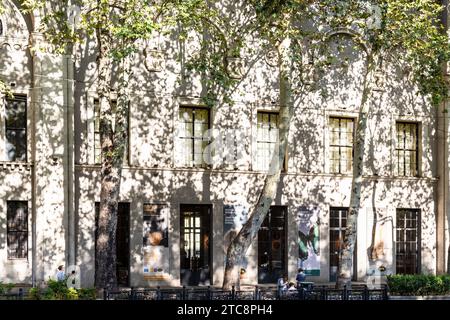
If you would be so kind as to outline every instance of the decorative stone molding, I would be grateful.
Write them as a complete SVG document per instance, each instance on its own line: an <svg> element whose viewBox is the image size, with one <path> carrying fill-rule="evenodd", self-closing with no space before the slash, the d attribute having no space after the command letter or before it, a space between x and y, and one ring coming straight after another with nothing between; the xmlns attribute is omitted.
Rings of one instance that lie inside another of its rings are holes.
<svg viewBox="0 0 450 320"><path fill-rule="evenodd" d="M0 37L0 49L10 51L10 50L17 51L23 51L28 49L29 48L29 44L27 39L8 37Z"/></svg>
<svg viewBox="0 0 450 320"><path fill-rule="evenodd" d="M265 58L265 62L270 66L273 67L277 67L278 65L278 55L276 51L277 50L268 50L266 54L264 58Z"/></svg>
<svg viewBox="0 0 450 320"><path fill-rule="evenodd" d="M243 59L239 57L228 57L227 59L228 63L227 70L228 75L233 79L241 79L243 76L245 72L244 63Z"/></svg>
<svg viewBox="0 0 450 320"><path fill-rule="evenodd" d="M154 48L155 49L150 49L147 47L143 49L144 60L144 64L146 68L149 72L159 72L163 70L164 68L164 63L165 61L163 52Z"/></svg>
<svg viewBox="0 0 450 320"><path fill-rule="evenodd" d="M0 162L0 170L12 172L17 172L30 171L32 166L32 164L27 162L2 162L4 161Z"/></svg>

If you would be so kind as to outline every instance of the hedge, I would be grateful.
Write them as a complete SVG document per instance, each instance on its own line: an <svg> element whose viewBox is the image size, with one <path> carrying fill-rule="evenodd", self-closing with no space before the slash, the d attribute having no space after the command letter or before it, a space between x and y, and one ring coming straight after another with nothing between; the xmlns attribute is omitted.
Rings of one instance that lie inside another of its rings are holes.
<svg viewBox="0 0 450 320"><path fill-rule="evenodd" d="M59 281L49 280L48 284L47 282L48 287L44 289L36 288L31 288L28 294L28 299L33 300L92 300L96 299L96 294L95 289L83 289L68 288L65 281Z"/></svg>
<svg viewBox="0 0 450 320"><path fill-rule="evenodd" d="M417 296L436 295L446 295L450 294L450 275L441 275L437 276L431 275L389 275L387 277L389 289L391 295Z"/></svg>

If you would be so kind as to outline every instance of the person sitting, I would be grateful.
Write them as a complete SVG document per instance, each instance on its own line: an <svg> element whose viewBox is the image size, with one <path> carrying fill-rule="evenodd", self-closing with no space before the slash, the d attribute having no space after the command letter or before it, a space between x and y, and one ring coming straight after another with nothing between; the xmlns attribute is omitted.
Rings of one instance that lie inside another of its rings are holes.
<svg viewBox="0 0 450 320"><path fill-rule="evenodd" d="M297 291L297 289L294 282L289 282L288 289L286 290L290 292L293 291Z"/></svg>

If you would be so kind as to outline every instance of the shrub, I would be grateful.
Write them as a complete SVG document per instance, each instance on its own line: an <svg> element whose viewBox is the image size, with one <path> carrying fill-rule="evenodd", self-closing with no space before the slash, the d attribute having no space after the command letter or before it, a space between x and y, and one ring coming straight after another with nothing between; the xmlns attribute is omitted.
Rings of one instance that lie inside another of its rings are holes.
<svg viewBox="0 0 450 320"><path fill-rule="evenodd" d="M96 293L95 289L88 289L84 288L82 289L68 288L65 281L61 281L49 280L46 289L33 288L29 290L28 298L32 300L80 300L78 299L87 300L94 300L96 297Z"/></svg>
<svg viewBox="0 0 450 320"><path fill-rule="evenodd" d="M9 292L12 288L14 288L15 285L11 283L8 283L6 284L0 281L0 294L4 294Z"/></svg>
<svg viewBox="0 0 450 320"><path fill-rule="evenodd" d="M389 289L392 295L443 295L450 294L450 275L441 275L437 276L431 275L388 275L388 281Z"/></svg>

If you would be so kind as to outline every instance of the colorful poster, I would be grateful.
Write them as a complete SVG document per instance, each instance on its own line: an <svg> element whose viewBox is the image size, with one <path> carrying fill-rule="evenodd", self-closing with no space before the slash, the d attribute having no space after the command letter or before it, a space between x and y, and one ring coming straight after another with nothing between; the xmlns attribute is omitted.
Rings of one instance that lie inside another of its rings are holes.
<svg viewBox="0 0 450 320"><path fill-rule="evenodd" d="M224 205L224 222L223 226L224 242L224 251L225 257L228 248L231 242L234 238L239 232L244 224L247 220L248 213L248 209L241 205ZM241 275L241 279L246 278L248 262L245 256L242 263Z"/></svg>
<svg viewBox="0 0 450 320"><path fill-rule="evenodd" d="M143 261L143 271L145 280L163 280L168 278L169 274L169 258L168 235L168 227L169 209L167 205L153 204L144 204L143 217L143 252L144 256Z"/></svg>
<svg viewBox="0 0 450 320"><path fill-rule="evenodd" d="M299 232L298 242L299 252L298 267L304 269L305 275L316 276L320 276L320 235L319 230L320 226L319 211L317 207L313 207L309 208L305 207L300 207L298 211L298 234Z"/></svg>

